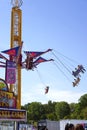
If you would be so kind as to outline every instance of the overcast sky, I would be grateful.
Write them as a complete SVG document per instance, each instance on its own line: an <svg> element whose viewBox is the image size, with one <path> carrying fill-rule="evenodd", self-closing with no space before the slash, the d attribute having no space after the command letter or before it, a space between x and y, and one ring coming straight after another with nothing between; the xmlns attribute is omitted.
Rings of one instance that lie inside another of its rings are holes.
<svg viewBox="0 0 87 130"><path fill-rule="evenodd" d="M87 93L87 71L83 74L81 74L81 80L78 86L74 87L72 85L73 80L74 82L74 78L71 73L78 64L82 64L85 68L86 70L87 66L87 12L87 0L24 0L22 6L21 5L22 15L22 39L24 43L22 48L23 60L25 59L25 55L23 51L44 51L48 49L53 49L52 52L49 52L41 56L46 59L54 59L54 62L48 62L42 63L37 66L37 69L27 71L26 69L22 70L22 74L21 78L22 84L21 89L22 87L22 93L21 91L22 96L21 101L22 99L22 105L32 102L37 101L37 102L46 103L50 100L53 101L65 101L69 103L74 102L76 103L81 96ZM10 36L11 16L11 12L12 6L9 0L1 0L0 7L0 42L0 51L4 50L9 49L10 45ZM5 75L5 70L1 68L0 73L0 78L4 79ZM45 87L49 85L49 90L48 94L44 94L45 92Z"/></svg>

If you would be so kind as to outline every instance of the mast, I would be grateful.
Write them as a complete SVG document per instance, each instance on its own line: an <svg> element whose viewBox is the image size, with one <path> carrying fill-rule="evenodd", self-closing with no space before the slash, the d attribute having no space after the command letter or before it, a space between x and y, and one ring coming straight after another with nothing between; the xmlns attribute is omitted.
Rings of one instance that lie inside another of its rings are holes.
<svg viewBox="0 0 87 130"><path fill-rule="evenodd" d="M22 39L22 12L20 8L23 2L21 1L23 0L11 0L11 3L13 7L12 6L11 17L11 35L10 44L10 48L13 48L18 46L22 46L22 41L21 43ZM10 86L10 90L12 93L13 91L17 99L17 109L21 109L21 68L20 64L17 64L16 75L16 82L15 84L11 84Z"/></svg>

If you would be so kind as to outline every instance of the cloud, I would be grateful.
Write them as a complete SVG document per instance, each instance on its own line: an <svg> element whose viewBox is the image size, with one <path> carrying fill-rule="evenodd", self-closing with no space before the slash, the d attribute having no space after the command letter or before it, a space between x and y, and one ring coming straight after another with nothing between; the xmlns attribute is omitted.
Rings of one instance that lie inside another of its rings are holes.
<svg viewBox="0 0 87 130"><path fill-rule="evenodd" d="M71 102L77 103L79 99L83 94L84 93L74 92L74 93L71 91L56 91L54 90L53 92L51 91L48 96L49 99L53 101L65 101L69 103L73 103Z"/></svg>
<svg viewBox="0 0 87 130"><path fill-rule="evenodd" d="M39 86L34 89L30 89L29 91L26 91L26 93L22 93L22 105L24 105L28 103L35 102L36 101L37 102L41 102L43 104L48 103L48 102L50 99L53 103L55 101L56 102L65 101L69 103L78 103L79 98L83 95L85 94L81 92L72 92L71 90L67 91L69 90L62 90L54 89L50 89L48 93L46 95L45 92L45 87L44 89L42 85L41 87L41 83Z"/></svg>

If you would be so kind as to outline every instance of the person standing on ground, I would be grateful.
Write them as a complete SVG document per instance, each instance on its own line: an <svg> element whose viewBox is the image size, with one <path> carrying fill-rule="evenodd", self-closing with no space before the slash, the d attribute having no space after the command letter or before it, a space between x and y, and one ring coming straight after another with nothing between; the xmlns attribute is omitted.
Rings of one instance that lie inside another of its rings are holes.
<svg viewBox="0 0 87 130"><path fill-rule="evenodd" d="M74 124L68 123L65 125L65 130L74 130Z"/></svg>
<svg viewBox="0 0 87 130"><path fill-rule="evenodd" d="M75 126L75 130L85 130L82 124L78 124Z"/></svg>

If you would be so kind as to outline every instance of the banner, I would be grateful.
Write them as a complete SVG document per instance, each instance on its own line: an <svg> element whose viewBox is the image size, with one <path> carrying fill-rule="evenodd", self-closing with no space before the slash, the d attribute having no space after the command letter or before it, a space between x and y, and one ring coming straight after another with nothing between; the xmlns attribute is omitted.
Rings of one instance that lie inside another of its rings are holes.
<svg viewBox="0 0 87 130"><path fill-rule="evenodd" d="M6 79L5 79L7 83L12 84L14 84L16 81L16 63L12 61L7 61L6 64Z"/></svg>

